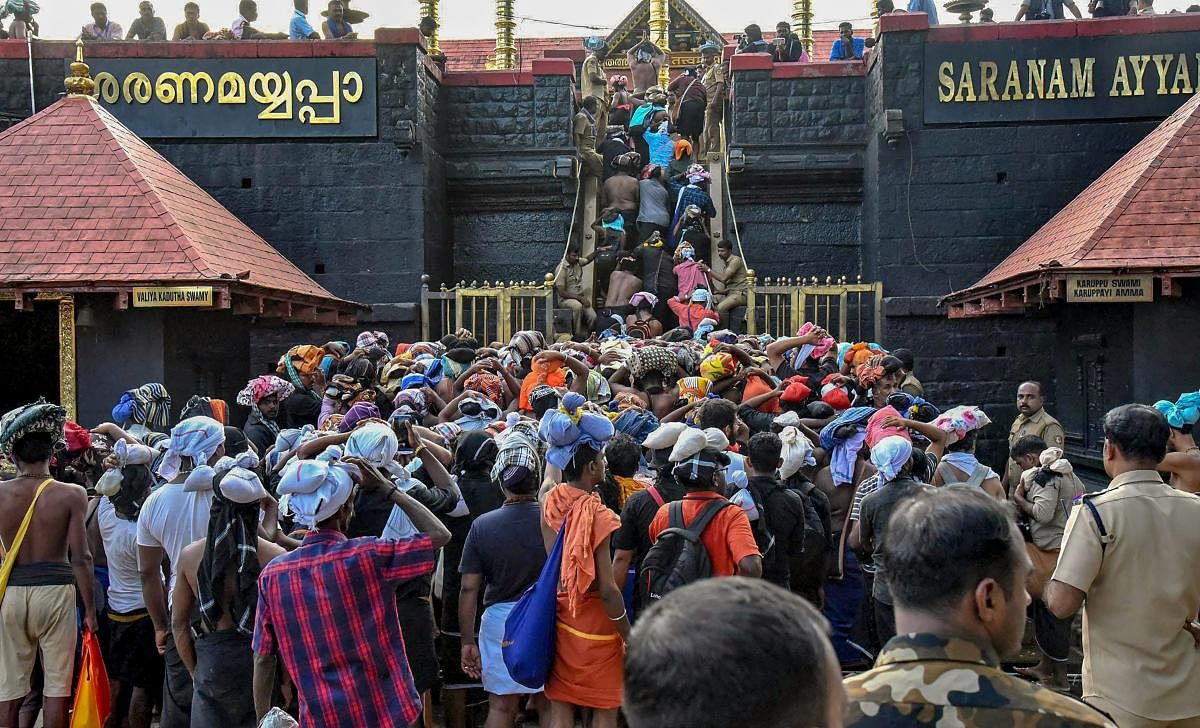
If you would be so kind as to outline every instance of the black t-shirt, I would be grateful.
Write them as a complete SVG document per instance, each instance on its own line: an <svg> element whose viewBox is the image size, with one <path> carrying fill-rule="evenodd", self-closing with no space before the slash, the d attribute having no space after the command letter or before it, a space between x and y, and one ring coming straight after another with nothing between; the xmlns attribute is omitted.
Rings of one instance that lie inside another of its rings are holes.
<svg viewBox="0 0 1200 728"><path fill-rule="evenodd" d="M866 496L861 504L860 526L869 536L873 548L872 557L877 571L872 591L874 598L886 604L891 604L892 600L887 585L886 578L880 578L886 572L886 558L883 552L883 546L888 520L897 505L904 499L922 490L926 486L919 482L903 475Z"/></svg>
<svg viewBox="0 0 1200 728"><path fill-rule="evenodd" d="M1030 0L1026 13L1025 20L1048 19L1043 15L1047 13L1054 19L1064 19L1064 4L1063 0ZM1109 0L1109 2L1117 2L1117 0Z"/></svg>
<svg viewBox="0 0 1200 728"><path fill-rule="evenodd" d="M738 409L738 416L749 428L751 435L763 432L770 432L776 415L772 413L762 412L745 405L740 405Z"/></svg>
<svg viewBox="0 0 1200 728"><path fill-rule="evenodd" d="M658 503L647 490L643 489L632 494L627 500L621 512L621 525L612 537L611 544L614 549L634 551L632 564L639 572L641 563L652 544L649 537L649 527L660 507ZM665 503L683 498L684 492L671 478L660 478L655 487Z"/></svg>
<svg viewBox="0 0 1200 728"><path fill-rule="evenodd" d="M538 579L547 557L541 533L539 505L535 502L509 504L476 518L467 536L459 568L460 573L481 573L485 586L483 602L485 607L496 603L516 601L527 588Z"/></svg>
<svg viewBox="0 0 1200 728"><path fill-rule="evenodd" d="M791 558L799 554L803 547L805 521L803 500L799 494L789 492L773 477L754 476L748 479L749 489L756 503L760 505L760 514L765 514L765 523L774 540L774 544L764 557L762 578L785 588L790 588L790 576Z"/></svg>

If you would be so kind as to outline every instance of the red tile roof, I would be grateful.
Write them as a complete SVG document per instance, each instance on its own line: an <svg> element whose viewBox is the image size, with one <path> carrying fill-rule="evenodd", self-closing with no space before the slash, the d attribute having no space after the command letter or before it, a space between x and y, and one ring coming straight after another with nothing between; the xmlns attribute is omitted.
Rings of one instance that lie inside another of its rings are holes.
<svg viewBox="0 0 1200 728"><path fill-rule="evenodd" d="M490 56L494 53L495 43L494 37L485 39L439 40L439 46L447 58L447 70L452 72L484 70ZM518 37L516 43L521 71L529 71L533 60L545 57L546 51L561 52L566 51L583 53L584 36L538 38ZM838 30L814 30L813 61L828 61L833 43L839 38ZM736 44L733 32L722 34L727 44ZM857 29L855 35L865 37L871 34L870 29ZM771 37L772 33L768 32L766 37Z"/></svg>
<svg viewBox="0 0 1200 728"><path fill-rule="evenodd" d="M1200 93L1192 98L1133 148L974 286L946 297L950 304L979 297L1028 279L1055 272L1134 270L1173 272L1200 270L1200 189L1195 180L1200 168Z"/></svg>
<svg viewBox="0 0 1200 728"><path fill-rule="evenodd" d="M0 197L8 201L0 207L0 285L72 287L81 285L126 286L156 283L226 281L241 288L249 286L344 310L354 306L332 296L88 96L69 96L0 134ZM236 280L246 270L250 278Z"/></svg>

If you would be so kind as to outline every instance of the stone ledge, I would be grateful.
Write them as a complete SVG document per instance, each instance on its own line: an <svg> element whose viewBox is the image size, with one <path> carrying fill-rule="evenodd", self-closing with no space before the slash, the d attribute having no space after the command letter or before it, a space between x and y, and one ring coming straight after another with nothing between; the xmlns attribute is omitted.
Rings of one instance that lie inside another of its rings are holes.
<svg viewBox="0 0 1200 728"><path fill-rule="evenodd" d="M419 321L420 307L419 303L375 303L370 305L370 310L357 316L359 323L414 323Z"/></svg>
<svg viewBox="0 0 1200 728"><path fill-rule="evenodd" d="M937 306L938 296L905 296L903 297L884 297L883 302L883 312L885 317L929 317L944 318L947 314Z"/></svg>

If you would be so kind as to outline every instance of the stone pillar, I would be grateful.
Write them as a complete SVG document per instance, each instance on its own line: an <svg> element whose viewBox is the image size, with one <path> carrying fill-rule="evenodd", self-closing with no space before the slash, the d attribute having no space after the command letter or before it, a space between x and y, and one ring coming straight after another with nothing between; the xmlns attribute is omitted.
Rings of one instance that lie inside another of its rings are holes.
<svg viewBox="0 0 1200 728"><path fill-rule="evenodd" d="M516 52L514 41L514 30L515 26L514 11L515 0L496 0L496 18L495 22L496 34L496 42L494 54L494 58L488 65L488 70L514 70L515 66Z"/></svg>
<svg viewBox="0 0 1200 728"><path fill-rule="evenodd" d="M811 58L813 51L814 41L812 33L812 0L793 0L792 23L793 31L797 33L805 50Z"/></svg>
<svg viewBox="0 0 1200 728"><path fill-rule="evenodd" d="M670 48L669 37L669 5L668 0L650 0L649 7L649 28L651 41L667 55L659 75L659 85L665 89L670 82L669 69Z"/></svg>
<svg viewBox="0 0 1200 728"><path fill-rule="evenodd" d="M427 18L433 21L432 32L426 36L426 48L429 56L440 56L441 52L438 43L438 26L440 22L438 16L438 4L439 0L419 0L420 4L422 19Z"/></svg>

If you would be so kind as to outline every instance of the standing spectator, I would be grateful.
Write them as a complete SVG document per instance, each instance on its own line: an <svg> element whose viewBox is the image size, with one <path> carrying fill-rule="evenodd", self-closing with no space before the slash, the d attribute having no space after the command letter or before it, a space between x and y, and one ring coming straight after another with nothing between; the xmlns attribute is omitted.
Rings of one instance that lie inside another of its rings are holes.
<svg viewBox="0 0 1200 728"><path fill-rule="evenodd" d="M933 493L914 494L893 511L884 548L887 585L894 601L897 636L887 643L871 670L845 679L848 698L847 728L937 725L952 716L966 726L1010 725L1052 725L1064 728L1115 727L1102 714L1077 700L1003 673L1000 658L1014 656L1020 649L1028 597L1023 587L1031 567L1009 507L973 490L948 489Z"/></svg>
<svg viewBox="0 0 1200 728"><path fill-rule="evenodd" d="M77 637L76 618L76 591L83 607L83 624L94 633L98 628L93 591L93 563L85 531L87 495L81 486L55 481L50 474L50 463L56 445L64 439L66 409L44 401L14 409L0 418L0 453L16 466L16 475L0 484L0 541L12 548L26 514L33 518L19 550L5 557L15 560L0 607L0 719L8 726L17 726L22 704L31 687L30 680L40 651L43 682L44 728L66 728L73 686L72 674Z"/></svg>
<svg viewBox="0 0 1200 728"><path fill-rule="evenodd" d="M939 24L936 1L934 0L909 0L907 8L908 12L919 12L926 13L928 17L928 21L930 26Z"/></svg>
<svg viewBox="0 0 1200 728"><path fill-rule="evenodd" d="M225 428L213 418L198 416L183 420L172 429L168 448L156 473L164 481L144 503L138 517L137 534L138 560L145 606L153 623L158 650L165 657L165 676L163 688L162 728L187 728L190 724L191 701L194 688L190 672L181 659L172 634L170 622L170 607L182 551L188 545L206 535L213 497L212 480L215 473L211 467L224 455ZM169 566L166 585L163 580L164 565Z"/></svg>
<svg viewBox="0 0 1200 728"><path fill-rule="evenodd" d="M311 528L299 549L275 559L261 571L253 643L255 652L253 693L258 720L269 711L275 679L275 655L279 657L296 686L301 724L366 728L412 725L421 714L420 697L413 684L395 606L395 586L433 571L435 551L449 542L450 533L435 516L372 466L359 461L341 462L331 452L317 460L295 460L284 468L279 491L289 496L289 508L298 522ZM390 540L368 537L349 539L344 535L354 511L352 472L362 477L364 488L383 492L406 513L418 533L410 538Z"/></svg>
<svg viewBox="0 0 1200 728"><path fill-rule="evenodd" d="M983 8L980 12L979 23L994 23L994 9L990 8Z"/></svg>
<svg viewBox="0 0 1200 728"><path fill-rule="evenodd" d="M816 725L841 728L846 699L838 664L827 636L828 624L806 600L759 580L733 577L705 580L677 589L648 611L632 632L626 660L625 714L631 728L777 728ZM714 666L720 666L720 679L714 679Z"/></svg>
<svg viewBox="0 0 1200 728"><path fill-rule="evenodd" d="M126 40L163 41L167 40L165 23L162 18L155 16L153 4L148 0L143 0L139 4L139 16L130 25Z"/></svg>
<svg viewBox="0 0 1200 728"><path fill-rule="evenodd" d="M839 25L839 39L834 42L831 50L830 61L862 60L865 52L865 39L853 37L854 29L852 23L844 22Z"/></svg>
<svg viewBox="0 0 1200 728"><path fill-rule="evenodd" d="M354 40L358 39L358 34L349 23L345 21L345 7L341 0L330 0L326 10L321 13L327 18L321 25L321 33L325 39Z"/></svg>
<svg viewBox="0 0 1200 728"><path fill-rule="evenodd" d="M199 20L200 8L196 2L189 2L184 5L185 21L175 27L172 39L176 41L189 40L203 40L210 31L209 26Z"/></svg>
<svg viewBox="0 0 1200 728"><path fill-rule="evenodd" d="M764 40L761 28L756 24L750 24L744 28L744 31L735 53L741 54L746 53L765 53L774 55L773 46Z"/></svg>
<svg viewBox="0 0 1200 728"><path fill-rule="evenodd" d="M12 13L14 17L7 31L10 38L15 39L26 39L30 37L39 37L39 25L33 17L40 9L35 0L7 0L4 4L0 6L0 19L4 18L7 14Z"/></svg>
<svg viewBox="0 0 1200 728"><path fill-rule="evenodd" d="M657 232L660 239L664 236L670 223L670 214L668 207L670 193L664 181L664 168L656 165L651 165L644 170L639 184L637 226L637 244L650 240Z"/></svg>
<svg viewBox="0 0 1200 728"><path fill-rule="evenodd" d="M460 567L462 582L458 601L462 671L472 678L481 679L489 699L488 717L484 728L510 728L519 714L521 696L541 692L513 681L503 659L502 646L506 618L524 591L537 580L547 557L540 527L540 513L536 493L541 480L542 467L536 448L536 436L530 440L518 432L508 436L502 444L493 469L494 479L499 482L506 500L499 509L482 515L472 523L463 550ZM480 590L484 607L477 640L475 628Z"/></svg>
<svg viewBox="0 0 1200 728"><path fill-rule="evenodd" d="M580 173L590 175L598 178L604 173L603 158L596 152L598 116L604 104L603 98L593 96L585 96L582 101L579 110L574 116L572 122L572 137L581 166Z"/></svg>
<svg viewBox="0 0 1200 728"><path fill-rule="evenodd" d="M763 569L762 578L786 589L790 587L792 578L791 569L792 560L801 554L805 540L805 508L801 494L784 487L776 476L782 461L782 440L773 432L759 432L749 439L745 461L748 478L747 489L752 496L760 518L764 519L772 544L763 556Z"/></svg>
<svg viewBox="0 0 1200 728"><path fill-rule="evenodd" d="M792 31L789 23L782 21L776 25L776 35L774 41L774 53L775 61L780 63L799 62L810 62L810 58L799 37Z"/></svg>
<svg viewBox="0 0 1200 728"><path fill-rule="evenodd" d="M897 348L890 353L901 362L903 377L899 386L900 390L915 397L925 398L925 393L922 383L915 376L915 357L912 351L906 348Z"/></svg>
<svg viewBox="0 0 1200 728"><path fill-rule="evenodd" d="M257 29L250 24L258 19L257 3L253 0L239 0L239 17L231 24L231 32L235 40L287 39L288 35L281 33L266 33ZM306 423L301 423L294 426L298 427ZM315 387L313 391L319 391ZM317 404L319 409L319 398ZM320 358L317 361L319 365Z"/></svg>
<svg viewBox="0 0 1200 728"><path fill-rule="evenodd" d="M96 2L89 7L93 22L82 27L80 39L85 40L120 40L124 37L122 26L108 19L106 6L102 3Z"/></svg>
<svg viewBox="0 0 1200 728"><path fill-rule="evenodd" d="M293 0L294 12L289 25L289 39L294 40L318 40L322 37L318 33L314 31L307 19L307 13L309 9L309 4L308 0Z"/></svg>
<svg viewBox="0 0 1200 728"><path fill-rule="evenodd" d="M1027 20L1052 20L1065 18L1064 7L1068 8L1076 19L1080 19L1082 16L1074 0L1022 0L1021 4L1015 19L1016 21ZM1111 2L1117 0L1106 0Z"/></svg>
<svg viewBox="0 0 1200 728"><path fill-rule="evenodd" d="M696 145L694 158L706 162L711 154L720 151L721 137L721 127L726 100L728 77L727 65L721 59L722 47L708 40L699 47L702 59L701 79L708 102L705 112L704 127L700 141Z"/></svg>
<svg viewBox="0 0 1200 728"><path fill-rule="evenodd" d="M1131 8L1131 3L1126 0L1090 0L1088 9L1093 18L1124 16L1130 14Z"/></svg>
<svg viewBox="0 0 1200 728"><path fill-rule="evenodd" d="M1066 667L1069 656L1072 619L1059 619L1049 612L1044 601L1044 588L1054 569L1060 552L1062 537L1074 499L1084 492L1084 488L1060 449L1046 447L1046 443L1036 436L1025 436L1013 446L1013 457L1024 470L1021 481L1012 495L1012 500L1027 522L1030 536L1026 546L1033 565L1033 574L1026 587L1033 600L1032 608L1035 638L1041 657L1038 665L1030 668L1017 668L1017 672L1056 690L1064 691L1068 688Z"/></svg>
<svg viewBox="0 0 1200 728"><path fill-rule="evenodd" d="M1113 717L1121 727L1200 725L1200 626L1196 620L1200 596L1200 530L1194 526L1200 519L1200 498L1169 487L1155 470L1166 454L1170 428L1163 415L1148 406L1129 404L1110 410L1104 418L1103 468L1112 479L1107 490L1085 497L1081 506L1073 509L1067 523L1056 569L1046 589L1046 605L1056 617L1067 619L1084 606L1083 698Z"/></svg>
<svg viewBox="0 0 1200 728"><path fill-rule="evenodd" d="M1020 438L1029 435L1041 438L1047 447L1064 448L1064 432L1061 424L1044 409L1044 393L1041 383L1034 381L1028 381L1019 385L1017 393L1017 406L1018 416L1011 427L1009 435L1009 446L1010 450ZM1005 469L1004 487L1006 493L1010 494L1020 481L1022 470L1010 456Z"/></svg>

